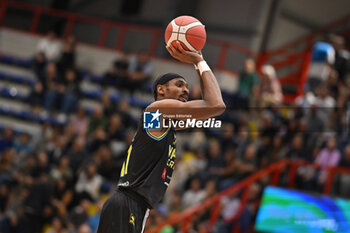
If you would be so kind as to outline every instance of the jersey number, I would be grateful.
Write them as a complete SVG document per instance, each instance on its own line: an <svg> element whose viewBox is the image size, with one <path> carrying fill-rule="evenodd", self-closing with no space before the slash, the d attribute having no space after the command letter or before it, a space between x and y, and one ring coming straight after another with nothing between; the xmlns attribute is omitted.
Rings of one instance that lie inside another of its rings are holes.
<svg viewBox="0 0 350 233"><path fill-rule="evenodd" d="M132 150L132 146L131 144L128 150L128 153L126 161L123 162L125 163L123 163L120 176L122 177L126 175L128 172L128 168L130 157L130 155Z"/></svg>

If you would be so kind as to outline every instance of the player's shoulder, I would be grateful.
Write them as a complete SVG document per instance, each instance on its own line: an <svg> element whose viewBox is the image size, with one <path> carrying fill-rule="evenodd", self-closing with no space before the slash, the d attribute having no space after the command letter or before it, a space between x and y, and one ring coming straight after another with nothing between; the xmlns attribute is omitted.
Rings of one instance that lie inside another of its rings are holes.
<svg viewBox="0 0 350 233"><path fill-rule="evenodd" d="M181 101L173 99L162 99L164 100L159 100L155 101L146 107L145 111L150 111L164 108L168 108L175 107L182 103Z"/></svg>

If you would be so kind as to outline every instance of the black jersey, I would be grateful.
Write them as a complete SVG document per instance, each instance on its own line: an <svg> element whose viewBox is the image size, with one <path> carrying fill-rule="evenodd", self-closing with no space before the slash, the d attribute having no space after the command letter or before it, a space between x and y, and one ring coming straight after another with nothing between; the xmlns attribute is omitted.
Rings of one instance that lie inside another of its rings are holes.
<svg viewBox="0 0 350 233"><path fill-rule="evenodd" d="M139 124L137 131L128 150L127 157L123 164L119 181L118 186L136 192L144 198L150 208L154 207L161 201L170 182L175 163L175 138L176 140L175 130L169 128L164 134L159 137L154 136L147 130L142 127L142 124Z"/></svg>

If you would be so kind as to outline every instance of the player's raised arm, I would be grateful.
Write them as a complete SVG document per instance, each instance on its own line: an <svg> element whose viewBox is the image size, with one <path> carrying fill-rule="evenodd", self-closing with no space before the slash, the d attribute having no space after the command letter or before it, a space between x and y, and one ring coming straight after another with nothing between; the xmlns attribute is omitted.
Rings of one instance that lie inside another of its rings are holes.
<svg viewBox="0 0 350 233"><path fill-rule="evenodd" d="M187 101L188 93L187 84L183 79L171 80L172 83L167 83L168 86L160 85L155 86L158 96L155 102L147 108L151 110L161 109L162 114L175 115L188 114L195 118L204 119L216 116L222 114L226 107L223 101L220 88L216 79L213 73L199 52L185 51L178 43L178 49L176 49L172 46L167 46L167 49L174 58L182 62L196 65L198 68L200 76L200 82L202 94L202 99L200 100ZM178 98L175 96L170 96L173 98L168 98L169 90L169 85L174 85L182 90Z"/></svg>

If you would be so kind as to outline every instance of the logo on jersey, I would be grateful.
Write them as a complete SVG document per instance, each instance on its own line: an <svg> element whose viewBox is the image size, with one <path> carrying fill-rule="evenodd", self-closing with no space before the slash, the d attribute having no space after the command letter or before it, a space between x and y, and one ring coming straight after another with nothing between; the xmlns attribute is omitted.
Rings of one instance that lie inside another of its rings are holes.
<svg viewBox="0 0 350 233"><path fill-rule="evenodd" d="M156 112L152 112L146 111L143 113L143 128L146 129L160 129L161 127L161 122L160 118L161 114L158 109Z"/></svg>
<svg viewBox="0 0 350 233"><path fill-rule="evenodd" d="M129 219L129 223L135 226L135 217L131 212Z"/></svg>

